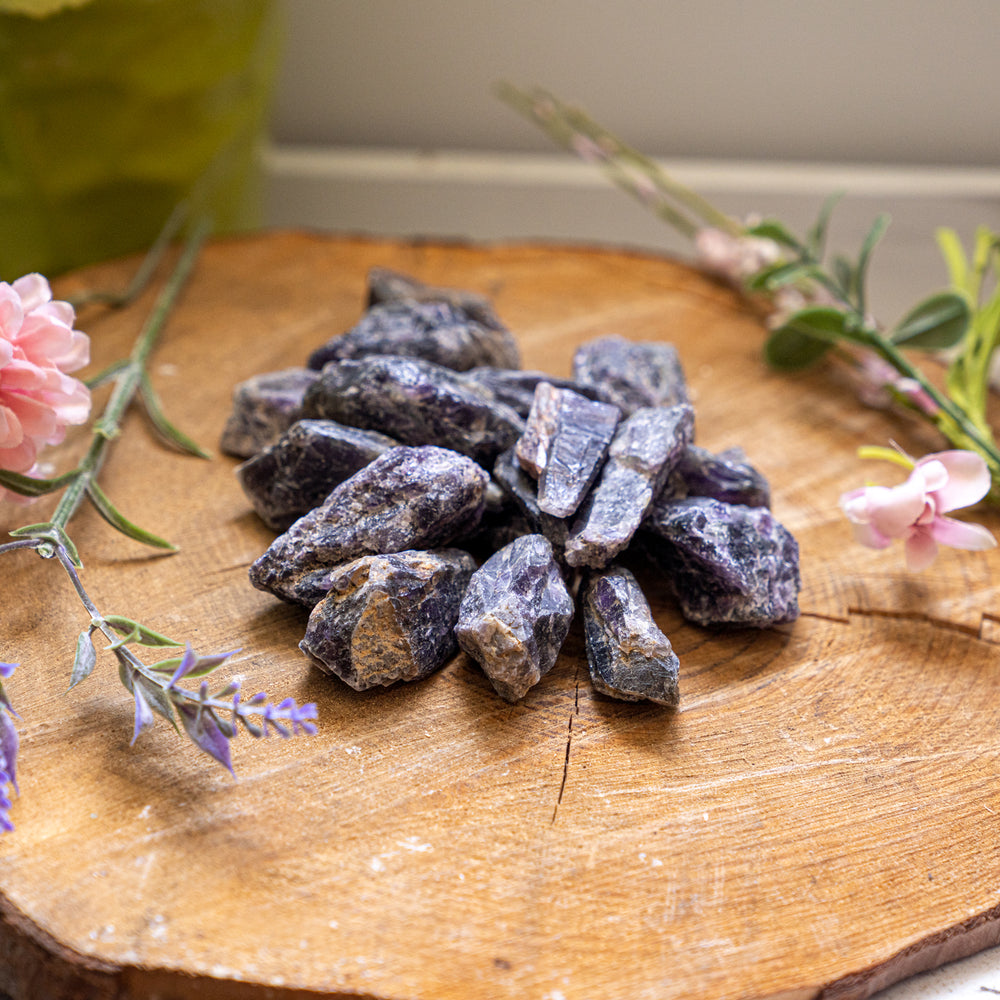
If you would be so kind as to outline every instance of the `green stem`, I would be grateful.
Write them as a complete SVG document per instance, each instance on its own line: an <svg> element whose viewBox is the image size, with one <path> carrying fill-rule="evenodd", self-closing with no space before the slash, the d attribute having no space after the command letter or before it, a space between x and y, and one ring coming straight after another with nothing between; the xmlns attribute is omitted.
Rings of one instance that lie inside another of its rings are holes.
<svg viewBox="0 0 1000 1000"><path fill-rule="evenodd" d="M207 222L199 225L188 240L173 272L158 298L134 346L127 363L115 377L112 393L99 420L94 424L93 437L87 453L77 466L76 475L61 497L50 523L63 530L79 508L92 482L96 480L111 442L120 432L123 417L141 386L148 358L177 299L189 276L209 228Z"/></svg>
<svg viewBox="0 0 1000 1000"><path fill-rule="evenodd" d="M614 183L686 237L692 238L701 226L668 202L663 195L671 196L698 214L707 213L712 224L735 234L742 232L742 228L691 191L668 176L652 161L599 128L580 112L569 108L544 91L524 92L506 82L497 87L498 96L513 109L535 123L556 143L571 152L583 155L573 141L583 137L594 143L598 165ZM634 177L624 165L630 161L653 184L660 196L654 200L650 199L648 191L638 185Z"/></svg>
<svg viewBox="0 0 1000 1000"><path fill-rule="evenodd" d="M963 447L971 444L982 456L989 466L993 482L1000 487L1000 452L990 434L984 432L971 421L966 413L927 379L920 370L910 363L891 341L874 331L868 330L868 343L879 355L896 369L903 377L912 379L918 383L939 408L945 419L938 415L935 419L939 429L951 443Z"/></svg>

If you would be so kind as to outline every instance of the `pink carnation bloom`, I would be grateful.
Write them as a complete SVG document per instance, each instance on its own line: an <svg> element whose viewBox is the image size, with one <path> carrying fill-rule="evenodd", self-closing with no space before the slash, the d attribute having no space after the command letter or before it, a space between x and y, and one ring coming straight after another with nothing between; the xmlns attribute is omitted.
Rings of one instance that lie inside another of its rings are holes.
<svg viewBox="0 0 1000 1000"><path fill-rule="evenodd" d="M926 568L936 556L938 544L969 550L983 550L997 546L995 537L983 526L959 521L942 516L947 512L976 503L985 496L990 487L990 475L983 459L972 451L954 450L928 455L918 461L905 482L895 487L867 486L842 494L840 505L852 524L857 540L871 548L885 548L895 539L903 539L908 569L918 571Z"/></svg>
<svg viewBox="0 0 1000 1000"><path fill-rule="evenodd" d="M44 445L62 442L68 425L82 424L88 419L91 404L89 390L81 381L69 374L89 363L89 337L73 328L75 317L73 308L68 303L53 300L48 282L40 274L29 274L10 283L0 281L0 469L27 474L35 470L38 453Z"/></svg>

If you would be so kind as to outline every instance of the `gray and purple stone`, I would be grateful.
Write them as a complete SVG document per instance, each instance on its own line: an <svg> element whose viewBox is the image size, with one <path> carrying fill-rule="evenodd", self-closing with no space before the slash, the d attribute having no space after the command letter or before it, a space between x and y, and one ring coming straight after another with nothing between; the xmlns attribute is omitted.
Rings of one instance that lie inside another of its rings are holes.
<svg viewBox="0 0 1000 1000"><path fill-rule="evenodd" d="M333 488L399 442L384 435L339 424L332 420L299 420L275 442L237 467L236 475L247 497L262 520L275 531L284 531L297 519L321 504Z"/></svg>
<svg viewBox="0 0 1000 1000"><path fill-rule="evenodd" d="M577 515L566 542L565 555L567 563L574 566L604 567L628 545L662 488L667 477L689 444L694 434L694 411L688 404L679 404L670 408L644 407L635 411L619 425L598 482L590 492Z"/></svg>
<svg viewBox="0 0 1000 1000"><path fill-rule="evenodd" d="M763 627L793 621L799 615L798 600L800 582L798 545L792 535L776 520L767 508L727 504L713 499L692 497L681 501L655 504L643 524L642 545L673 591L686 618L701 625L733 625Z"/></svg>
<svg viewBox="0 0 1000 1000"><path fill-rule="evenodd" d="M509 406L525 418L529 416L537 386L541 382L546 382L559 389L567 389L589 398L607 402L595 387L585 386L568 379L561 379L540 371L527 371L488 366L480 366L464 372L465 377L491 392L497 400Z"/></svg>
<svg viewBox="0 0 1000 1000"><path fill-rule="evenodd" d="M715 454L692 444L684 452L662 494L664 500L681 499L687 496L700 496L709 497L728 503L742 504L748 506L770 506L770 490L768 480L747 461L745 453L738 447Z"/></svg>
<svg viewBox="0 0 1000 1000"><path fill-rule="evenodd" d="M541 381L536 388L533 406L525 425L525 431L515 446L518 460L524 470L538 478L538 505L545 513L564 519L575 512L601 469L620 417L620 411L616 406L589 399L570 390L556 388Z"/></svg>
<svg viewBox="0 0 1000 1000"><path fill-rule="evenodd" d="M331 361L361 358L370 355L391 355L421 358L457 371L462 371L479 366L518 367L520 359L516 343L508 331L485 326L471 318L469 314L446 301L402 299L372 306L351 329L331 339L311 353L307 367L318 370Z"/></svg>
<svg viewBox="0 0 1000 1000"><path fill-rule="evenodd" d="M537 491L537 484L520 466L513 447L499 454L493 466L493 478L513 501L525 520L531 526L531 533L542 534L552 543L559 555L563 552L569 530L569 522L563 518L559 518L542 511L538 504Z"/></svg>
<svg viewBox="0 0 1000 1000"><path fill-rule="evenodd" d="M676 349L671 344L660 342L634 342L618 336L610 336L589 341L576 350L573 360L573 379L581 384L593 387L602 393L602 397L615 404L627 415L640 407L669 406L689 402L685 377Z"/></svg>
<svg viewBox="0 0 1000 1000"><path fill-rule="evenodd" d="M427 677L446 663L459 650L454 635L460 604L477 563L469 554L456 548L365 556L336 567L329 575L329 593L313 608L300 648L323 670L333 674L358 691Z"/></svg>
<svg viewBox="0 0 1000 1000"><path fill-rule="evenodd" d="M471 459L447 449L427 446L392 448L333 489L323 504L293 523L249 568L252 585L290 602L313 606L329 591L331 575L338 564L366 555L440 547L475 530L483 513L488 474Z"/></svg>
<svg viewBox="0 0 1000 1000"><path fill-rule="evenodd" d="M249 458L277 440L302 414L302 405L306 390L319 378L317 373L304 368L290 368L284 370L255 376L237 385L233 392L232 409L222 432L220 447L224 453L241 458Z"/></svg>
<svg viewBox="0 0 1000 1000"><path fill-rule="evenodd" d="M498 453L513 445L524 429L524 422L518 414L452 370L421 359L385 355L328 363L304 399L304 416L334 420L343 424L383 432L408 445L438 445L468 455L485 465L490 465Z"/></svg>
<svg viewBox="0 0 1000 1000"><path fill-rule="evenodd" d="M655 623L648 603L633 575L623 567L614 566L590 577L586 585L581 600L588 663L594 688L604 695L628 701L648 700L665 706L676 707L679 701L679 660L668 638Z"/></svg>
<svg viewBox="0 0 1000 1000"><path fill-rule="evenodd" d="M523 535L496 553L473 574L461 606L455 633L460 647L479 664L500 696L511 702L519 700L552 668L568 632L574 608L548 540L540 535Z"/></svg>
<svg viewBox="0 0 1000 1000"><path fill-rule="evenodd" d="M418 302L443 301L466 314L477 323L494 330L506 332L506 328L496 314L490 301L486 297L470 291L429 285L414 278L385 268L373 267L368 274L368 308L383 303L405 300L414 300ZM518 358L516 343L513 348L513 357ZM518 367L516 362L510 367Z"/></svg>

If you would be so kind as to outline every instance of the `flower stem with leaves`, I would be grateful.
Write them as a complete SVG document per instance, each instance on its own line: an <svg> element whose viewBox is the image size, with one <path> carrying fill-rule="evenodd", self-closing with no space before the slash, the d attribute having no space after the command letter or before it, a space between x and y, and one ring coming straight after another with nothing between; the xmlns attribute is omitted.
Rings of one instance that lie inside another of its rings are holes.
<svg viewBox="0 0 1000 1000"><path fill-rule="evenodd" d="M952 288L921 301L887 332L869 315L866 279L873 252L889 225L889 216L879 215L865 237L855 261L840 256L826 264L825 245L830 218L839 195L828 199L807 236L801 240L775 219L746 225L726 215L668 174L659 163L623 142L583 112L541 89L523 90L504 82L498 88L499 98L542 129L555 143L598 165L613 182L698 246L703 262L769 304L772 314L764 356L773 367L791 373L818 362L834 348L860 371L872 371L871 359L880 363L879 387L908 409L931 422L954 447L975 451L986 462L992 481L991 499L1000 503L1000 451L986 413L990 372L1000 333L1000 289L984 297L988 276L1000 274L1000 235L985 229L979 231L970 261L956 235L947 229L937 235L951 275ZM908 355L911 350L950 360L943 390ZM710 259L703 249L710 243L717 250Z"/></svg>
<svg viewBox="0 0 1000 1000"><path fill-rule="evenodd" d="M179 686L183 679L205 678L238 651L198 656L191 648L127 617L102 614L85 589L79 573L83 563L67 529L70 522L86 498L113 528L132 539L160 550L175 551L170 542L126 519L99 486L98 478L107 453L121 433L124 416L134 401L141 400L156 431L171 445L191 455L207 459L208 453L166 419L148 374L148 362L167 319L191 273L208 232L207 223L195 226L129 355L92 380L91 386L112 383L111 394L100 417L94 423L89 447L73 470L45 480L0 469L0 486L32 498L63 491L50 520L10 531L13 541L0 544L0 554L31 548L44 559L55 559L66 572L90 620L78 638L70 680L71 689L91 675L98 659L94 636L102 634L118 664L120 680L135 700L133 741L160 715L178 729L178 722L192 742L232 772L230 742L241 728L256 738L273 732L284 737L315 732L316 707L312 704L298 705L291 697L273 705L263 692L242 701L240 681L233 680L212 693L205 679L195 691ZM4 663L0 665L0 830L12 830L6 786L16 787L17 734L11 718L15 713L1 682L12 674L16 664ZM135 653L132 647L184 647L184 653L147 665ZM140 271L143 281L149 280L149 256ZM158 243L150 253L158 259L164 248ZM111 297L93 296L107 303Z"/></svg>

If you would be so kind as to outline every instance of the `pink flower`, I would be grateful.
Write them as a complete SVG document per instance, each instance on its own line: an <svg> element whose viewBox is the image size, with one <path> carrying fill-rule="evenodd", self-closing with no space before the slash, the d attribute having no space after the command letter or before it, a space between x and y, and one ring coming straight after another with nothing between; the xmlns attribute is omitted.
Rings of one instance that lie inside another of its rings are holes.
<svg viewBox="0 0 1000 1000"><path fill-rule="evenodd" d="M694 237L697 260L706 270L739 283L778 261L781 257L781 250L778 244L770 239L745 235L733 235L721 229L707 227L699 230Z"/></svg>
<svg viewBox="0 0 1000 1000"><path fill-rule="evenodd" d="M85 423L90 413L90 392L82 382L69 374L89 363L89 337L73 328L75 317L73 308L68 303L53 300L48 282L40 274L30 274L11 283L0 282L0 469L29 474L35 469L38 453L45 444L57 444L64 439L67 426Z"/></svg>
<svg viewBox="0 0 1000 1000"><path fill-rule="evenodd" d="M976 503L989 491L991 480L985 461L977 454L962 449L927 455L918 461L905 482L895 487L869 486L843 494L840 501L841 507L853 525L857 540L872 548L885 548L895 539L903 539L908 569L918 571L926 568L936 556L938 544L969 550L982 550L994 547L997 543L993 535L983 526L959 521L941 515L947 512Z"/></svg>

